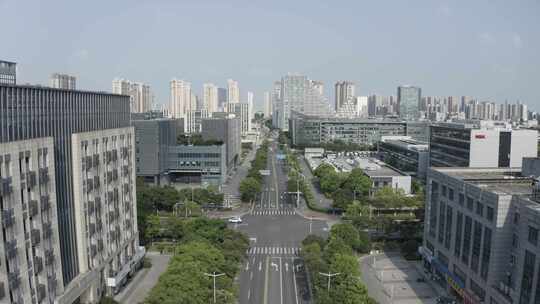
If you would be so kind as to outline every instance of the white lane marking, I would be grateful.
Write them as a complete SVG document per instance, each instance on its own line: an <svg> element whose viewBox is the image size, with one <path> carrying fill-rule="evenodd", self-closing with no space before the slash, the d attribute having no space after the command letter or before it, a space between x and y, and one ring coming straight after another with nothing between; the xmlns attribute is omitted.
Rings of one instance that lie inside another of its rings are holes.
<svg viewBox="0 0 540 304"><path fill-rule="evenodd" d="M271 262L271 267L275 267L275 271L279 271L280 268L279 268L278 264L276 264L273 262Z"/></svg>
<svg viewBox="0 0 540 304"><path fill-rule="evenodd" d="M262 261L259 261L259 265L258 270L261 271L262 269Z"/></svg>
<svg viewBox="0 0 540 304"><path fill-rule="evenodd" d="M248 293L248 301L250 298L251 290L249 288Z"/></svg>
<svg viewBox="0 0 540 304"><path fill-rule="evenodd" d="M248 271L249 269L249 261L246 265L245 270Z"/></svg>
<svg viewBox="0 0 540 304"><path fill-rule="evenodd" d="M296 304L298 304L298 295L296 279L295 272L294 261L294 257L292 260L293 279L295 294L295 296ZM298 266L300 266L299 264Z"/></svg>
<svg viewBox="0 0 540 304"><path fill-rule="evenodd" d="M282 269L281 265L282 261L280 256L279 258L280 268L279 267L280 277L280 290L281 302L279 303L283 304L283 277L281 267Z"/></svg>

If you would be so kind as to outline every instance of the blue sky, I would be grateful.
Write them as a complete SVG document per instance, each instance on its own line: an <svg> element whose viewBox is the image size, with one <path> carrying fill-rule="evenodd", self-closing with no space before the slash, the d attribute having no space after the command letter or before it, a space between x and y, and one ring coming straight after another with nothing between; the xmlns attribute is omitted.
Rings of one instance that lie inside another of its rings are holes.
<svg viewBox="0 0 540 304"><path fill-rule="evenodd" d="M78 76L80 89L111 90L111 81L115 76L150 83L160 103L168 102L168 82L173 76L191 81L196 92L200 96L203 82L213 82L224 87L227 78L238 79L243 99L248 90L254 91L257 104L262 102L262 93L271 88L272 82L288 72L298 72L325 83L327 96L333 99L333 83L338 80L356 81L358 95L379 94L396 94L396 87L401 84L414 84L422 87L424 95L468 95L500 102L521 100L536 110L540 110L540 1L523 1L427 1L344 1L292 0L286 1L182 0L126 1L122 0L62 1L0 0L0 58L19 62L19 83L46 83L50 73L57 72L71 73Z"/></svg>

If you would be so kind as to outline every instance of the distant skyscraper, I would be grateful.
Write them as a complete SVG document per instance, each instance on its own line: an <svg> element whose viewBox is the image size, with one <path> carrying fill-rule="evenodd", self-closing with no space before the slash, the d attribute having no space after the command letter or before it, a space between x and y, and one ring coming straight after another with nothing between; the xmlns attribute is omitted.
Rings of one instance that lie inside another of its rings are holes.
<svg viewBox="0 0 540 304"><path fill-rule="evenodd" d="M409 86L399 86L397 91L398 105L399 116L403 119L408 120L414 120L418 118L419 114L419 106L421 99L421 90L419 87Z"/></svg>
<svg viewBox="0 0 540 304"><path fill-rule="evenodd" d="M357 99L356 103L357 111L357 116L362 117L368 117L368 97L366 96L359 96L355 98Z"/></svg>
<svg viewBox="0 0 540 304"><path fill-rule="evenodd" d="M247 102L249 102L253 103L254 99L254 95L253 92L248 91L247 94Z"/></svg>
<svg viewBox="0 0 540 304"><path fill-rule="evenodd" d="M252 107L251 103L244 103L234 102L232 103L227 103L227 112L233 114L240 119L241 123L241 131L242 135L246 135L251 129Z"/></svg>
<svg viewBox="0 0 540 304"><path fill-rule="evenodd" d="M217 89L218 99L218 109L223 110L224 110L225 105L227 102L228 97L227 90L226 88L219 88Z"/></svg>
<svg viewBox="0 0 540 304"><path fill-rule="evenodd" d="M318 91L321 96L325 95L324 94L324 83L322 81L318 81L312 80L311 83L313 88L317 91Z"/></svg>
<svg viewBox="0 0 540 304"><path fill-rule="evenodd" d="M234 80L230 79L229 78L227 82L228 86L228 100L226 100L230 103L240 102L240 92L238 82Z"/></svg>
<svg viewBox="0 0 540 304"><path fill-rule="evenodd" d="M76 77L65 74L61 74L55 73L50 76L49 84L50 82L50 87L54 88L71 90L75 90L76 88Z"/></svg>
<svg viewBox="0 0 540 304"><path fill-rule="evenodd" d="M280 96L277 108L273 113L278 116L276 118L277 127L285 131L288 131L289 120L291 111L296 111L303 114L310 115L327 115L332 113L329 105L318 89L314 88L311 81L306 76L289 74L289 75L282 77L281 84Z"/></svg>
<svg viewBox="0 0 540 304"><path fill-rule="evenodd" d="M16 83L16 63L12 62L4 61L0 60L0 84L6 84L15 85Z"/></svg>
<svg viewBox="0 0 540 304"><path fill-rule="evenodd" d="M187 118L187 114L196 109L192 102L191 83L186 81L177 79L170 80L170 105L169 109L171 118L183 118L184 126L184 130L188 130L188 125L191 125Z"/></svg>
<svg viewBox="0 0 540 304"><path fill-rule="evenodd" d="M113 92L114 94L129 95L130 97L130 108L132 113L142 113L150 111L152 107L152 94L149 85L139 82L132 82L128 80L115 78L112 83Z"/></svg>
<svg viewBox="0 0 540 304"><path fill-rule="evenodd" d="M203 108L205 108L210 114L218 111L218 87L215 85L211 83L206 83L204 84L203 85Z"/></svg>
<svg viewBox="0 0 540 304"><path fill-rule="evenodd" d="M353 82L347 81L338 81L335 85L335 110L337 111L345 104L351 102L355 102L355 89L355 85Z"/></svg>
<svg viewBox="0 0 540 304"><path fill-rule="evenodd" d="M263 111L265 119L266 118L270 117L272 114L272 100L271 93L269 92L264 92L264 106Z"/></svg>

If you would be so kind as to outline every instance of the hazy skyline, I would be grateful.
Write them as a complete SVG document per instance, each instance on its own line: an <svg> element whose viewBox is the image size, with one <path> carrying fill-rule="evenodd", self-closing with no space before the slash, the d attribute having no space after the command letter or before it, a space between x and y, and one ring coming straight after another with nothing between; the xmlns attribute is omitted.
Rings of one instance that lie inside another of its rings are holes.
<svg viewBox="0 0 540 304"><path fill-rule="evenodd" d="M498 102L522 100L533 110L540 110L540 91L537 87L540 79L540 3L536 1L296 1L92 1L32 1L0 0L2 16L0 59L15 61L19 64L18 83L37 83L46 85L50 74L57 72L76 75L79 89L111 91L112 80L117 76L150 84L159 103L168 103L170 80L174 77L192 82L194 91L202 98L202 83L211 82L225 88L228 77L238 81L243 102L248 90L255 93L256 109L262 109L264 91L271 90L272 82L289 72L298 72L325 83L325 94L333 101L333 84L339 80L356 81L356 95L374 94L395 95L397 86L403 84L421 86L423 95L466 95Z"/></svg>

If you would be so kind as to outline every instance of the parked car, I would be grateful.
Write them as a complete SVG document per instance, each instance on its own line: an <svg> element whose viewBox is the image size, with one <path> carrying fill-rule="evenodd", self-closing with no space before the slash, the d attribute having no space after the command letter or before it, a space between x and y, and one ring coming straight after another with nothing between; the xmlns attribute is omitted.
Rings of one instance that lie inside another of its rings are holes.
<svg viewBox="0 0 540 304"><path fill-rule="evenodd" d="M242 223L242 219L239 217L232 217L227 220L231 223Z"/></svg>

